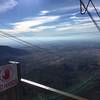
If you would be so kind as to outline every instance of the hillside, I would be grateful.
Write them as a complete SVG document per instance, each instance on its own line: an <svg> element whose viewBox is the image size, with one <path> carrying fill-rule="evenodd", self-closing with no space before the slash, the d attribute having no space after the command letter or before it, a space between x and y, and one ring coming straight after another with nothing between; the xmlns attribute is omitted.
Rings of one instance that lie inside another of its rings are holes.
<svg viewBox="0 0 100 100"><path fill-rule="evenodd" d="M89 100L100 100L100 96L98 95L100 92L98 88L100 87L99 82L100 84L100 48L99 44L95 44L95 43L91 45L87 44L82 45L80 42L79 44L71 46L69 45L61 45L51 46L49 45L44 47L46 48L42 51L36 50L36 49L29 51L32 53L27 55L26 56L26 52L27 51L9 47L0 47L6 51L0 51L4 53L3 55L2 53L0 54L9 58L9 59L13 59L22 63L21 64L22 77L39 83L68 92L74 94L81 95L81 96L89 98ZM26 88L24 88L28 90L25 90L21 92L24 93L29 94L29 90L31 93L33 90ZM92 99L92 98L96 98L97 99ZM49 51L51 52L53 53L49 53ZM10 54L9 55L9 56L6 55ZM98 93L98 94L96 93L97 91Z"/></svg>
<svg viewBox="0 0 100 100"><path fill-rule="evenodd" d="M9 60L12 60L17 57L27 55L29 53L27 51L20 49L14 48L7 46L0 46L0 65L7 64Z"/></svg>
<svg viewBox="0 0 100 100"><path fill-rule="evenodd" d="M22 58L17 59L21 62L22 66L22 69L23 77L34 81L43 84L59 89L70 92L76 94L84 96L90 99L90 100L94 100L92 97L95 98L99 98L95 100L98 100L100 100L100 96L95 93L96 90L95 86L96 87L99 86L100 78L99 80L100 73L99 75L100 69L100 50L99 46L97 47L93 47L93 45L90 49L87 45L87 47L83 47L82 45L80 46L78 46L78 49L76 46L72 48L68 48L68 46L64 46L63 48L59 49L50 48L51 51L52 49L52 53L50 55L47 51L37 52L37 53L33 51L32 54ZM91 93L87 91L92 91L92 92ZM94 90L95 90L94 93L93 90Z"/></svg>

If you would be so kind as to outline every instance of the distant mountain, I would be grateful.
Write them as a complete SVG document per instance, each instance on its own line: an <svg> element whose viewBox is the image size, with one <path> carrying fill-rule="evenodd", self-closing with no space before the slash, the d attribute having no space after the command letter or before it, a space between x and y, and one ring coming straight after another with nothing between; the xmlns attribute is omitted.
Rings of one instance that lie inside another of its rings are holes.
<svg viewBox="0 0 100 100"><path fill-rule="evenodd" d="M0 46L0 65L2 65L8 63L9 60L12 60L20 56L24 56L24 55L28 54L28 52L24 50L10 47L8 46Z"/></svg>

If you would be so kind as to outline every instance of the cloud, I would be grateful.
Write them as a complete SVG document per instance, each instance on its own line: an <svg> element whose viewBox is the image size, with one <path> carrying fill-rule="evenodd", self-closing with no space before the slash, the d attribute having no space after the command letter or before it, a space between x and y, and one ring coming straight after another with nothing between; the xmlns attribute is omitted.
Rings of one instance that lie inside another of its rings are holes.
<svg viewBox="0 0 100 100"><path fill-rule="evenodd" d="M0 31L6 32L9 33L13 33L11 34L16 33L18 33L14 30L10 29L0 29Z"/></svg>
<svg viewBox="0 0 100 100"><path fill-rule="evenodd" d="M57 9L47 10L39 11L41 12L37 15L44 15L42 16L49 14L55 14L59 15L60 13L60 16L63 12L64 15L75 15L79 14L79 11L73 13L67 14L64 13L70 11L75 10L80 8L77 6L72 6L70 7L62 7Z"/></svg>
<svg viewBox="0 0 100 100"><path fill-rule="evenodd" d="M89 17L83 17L71 16L70 19L71 20L75 22L76 23L85 23L91 21Z"/></svg>
<svg viewBox="0 0 100 100"><path fill-rule="evenodd" d="M95 12L94 7L90 7L87 9L91 12ZM96 8L98 11L99 13L100 11L100 6L96 6Z"/></svg>
<svg viewBox="0 0 100 100"><path fill-rule="evenodd" d="M40 12L39 15L45 15L49 13L50 13L50 11L44 10Z"/></svg>
<svg viewBox="0 0 100 100"><path fill-rule="evenodd" d="M57 11L66 11L64 10L68 11L76 9L80 9L79 8L78 6L70 6L68 7L64 7L54 10Z"/></svg>
<svg viewBox="0 0 100 100"><path fill-rule="evenodd" d="M45 30L51 29L55 29L57 27L55 26L40 26L38 27L37 27L33 29L30 30L33 32L41 32Z"/></svg>
<svg viewBox="0 0 100 100"><path fill-rule="evenodd" d="M74 21L76 23L86 23L91 21L92 24L92 21L90 17L81 17L75 16L71 16L70 19ZM93 16L93 17L96 22L100 21L100 18L96 16Z"/></svg>
<svg viewBox="0 0 100 100"><path fill-rule="evenodd" d="M90 32L96 32L97 31L96 28L92 22L86 22L88 23L84 23L72 24L70 26L70 24L66 26L63 25L62 27L57 27L55 30L59 32L62 32L60 31L65 32L66 30L66 34L68 32L76 33L77 31L78 33L82 32L80 33L87 32L85 33Z"/></svg>
<svg viewBox="0 0 100 100"><path fill-rule="evenodd" d="M14 23L10 23L11 27L12 26L14 27L11 29L0 29L3 30L5 32L13 33L17 33L32 32L38 32L42 31L46 29L54 28L54 26L44 26L44 24L51 22L53 22L59 19L61 17L59 16L43 16L39 17L33 18L18 22Z"/></svg>
<svg viewBox="0 0 100 100"><path fill-rule="evenodd" d="M14 25L14 29L19 32L28 32L32 29L35 30L31 27L35 27L49 22L52 22L60 18L60 16L40 16L42 17L38 17L25 21L19 22L12 24Z"/></svg>
<svg viewBox="0 0 100 100"><path fill-rule="evenodd" d="M66 32L64 31L69 32L97 32L97 30L95 26L91 20L92 19L88 17L90 16L87 16L83 17L76 14L79 13L78 11L77 13L73 14L72 15L68 17L68 19L66 23L64 22L65 23L61 23L58 25L57 26L55 30L59 32ZM99 26L100 24L100 18L95 15L93 17L98 24ZM93 11L92 10L94 9L91 8L92 13Z"/></svg>
<svg viewBox="0 0 100 100"><path fill-rule="evenodd" d="M7 1L3 0L5 1L1 3L0 6L0 13L5 12L11 9L17 5L17 1L15 0L5 0Z"/></svg>
<svg viewBox="0 0 100 100"><path fill-rule="evenodd" d="M78 32L97 32L97 30L95 26L89 17L82 17L75 15L71 15L73 16L70 16L68 21L67 22L63 22L57 25L56 26L55 30L59 32L75 32L73 33ZM99 26L100 24L100 18L96 17L98 16L93 16L95 20L98 24Z"/></svg>

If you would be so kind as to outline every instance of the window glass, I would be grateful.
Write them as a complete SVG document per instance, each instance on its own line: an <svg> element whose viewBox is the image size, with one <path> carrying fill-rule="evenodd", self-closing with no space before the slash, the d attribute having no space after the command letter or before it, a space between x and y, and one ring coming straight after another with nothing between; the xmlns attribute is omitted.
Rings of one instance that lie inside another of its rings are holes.
<svg viewBox="0 0 100 100"><path fill-rule="evenodd" d="M100 100L100 73L100 16L100 1L98 0L42 0L0 0L0 65L5 65L11 60L20 62L21 66L21 73L23 78L57 89L87 98L91 100ZM55 100L50 98L57 98L56 100L64 100L62 99L58 99L59 95L56 97L50 93L45 97L45 92L38 94L37 92L36 96L37 100L44 98L43 100ZM82 11L80 14L80 10Z"/></svg>

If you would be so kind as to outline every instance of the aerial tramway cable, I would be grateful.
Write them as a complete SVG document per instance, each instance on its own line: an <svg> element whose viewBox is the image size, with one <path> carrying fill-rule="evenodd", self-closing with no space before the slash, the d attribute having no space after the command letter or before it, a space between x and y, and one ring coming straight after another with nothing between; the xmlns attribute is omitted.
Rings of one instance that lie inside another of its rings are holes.
<svg viewBox="0 0 100 100"><path fill-rule="evenodd" d="M6 32L2 31L0 31L0 35L4 37L9 38L15 40L15 41L20 43L26 47L32 48L33 49L37 48L38 49L34 51L43 52L44 52L48 54L54 55L59 59L63 56L56 54L53 52L47 49L39 47L39 46L26 41L22 39L21 39L18 37L14 35L12 35ZM48 51L47 52L47 50L48 50Z"/></svg>

